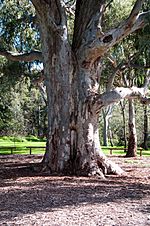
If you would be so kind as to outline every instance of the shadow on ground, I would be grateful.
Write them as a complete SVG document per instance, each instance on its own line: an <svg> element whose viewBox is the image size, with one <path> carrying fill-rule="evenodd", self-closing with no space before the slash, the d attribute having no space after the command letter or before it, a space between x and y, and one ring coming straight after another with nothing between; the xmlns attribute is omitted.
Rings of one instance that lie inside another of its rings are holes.
<svg viewBox="0 0 150 226"><path fill-rule="evenodd" d="M116 176L109 176L106 180L102 180L93 178L79 177L63 177L50 176L45 174L37 173L31 170L34 164L39 164L41 157L37 157L36 162L34 163L25 162L19 163L14 157L14 161L10 159L3 159L3 163L1 160L1 165L0 172L1 170L0 181L1 186L0 193L0 211L0 220L7 221L21 214L31 214L37 212L47 212L54 211L59 208L63 209L69 206L92 205L104 203L117 203L128 202L130 203L137 202L141 203L141 200L149 200L150 194L150 185L148 181L142 179L141 182L138 178L134 178L126 176L122 177ZM147 214L150 210L150 205L145 204L139 211ZM21 161L22 157L18 160Z"/></svg>

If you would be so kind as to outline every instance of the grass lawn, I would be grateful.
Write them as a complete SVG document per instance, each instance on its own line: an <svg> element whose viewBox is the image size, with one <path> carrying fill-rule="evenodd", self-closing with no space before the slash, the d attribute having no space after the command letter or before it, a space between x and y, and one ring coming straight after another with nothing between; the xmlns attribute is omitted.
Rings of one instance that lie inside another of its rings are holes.
<svg viewBox="0 0 150 226"><path fill-rule="evenodd" d="M125 154L124 150L113 150L113 155L116 155L121 156L119 155L124 156L125 156L126 152ZM103 151L106 155L110 155L110 151L109 147L105 147L103 146L101 147ZM150 149L146 150L143 149L142 152L142 156L144 156L147 157L145 156L150 157ZM137 156L140 156L140 150L137 150ZM120 147L114 146L114 148L124 148L122 147L118 146Z"/></svg>
<svg viewBox="0 0 150 226"><path fill-rule="evenodd" d="M32 154L44 154L45 149L43 147L45 147L46 145L46 141L42 141L35 137L31 137L33 138L31 140L27 138L15 138L15 139L12 137L0 137L0 154L11 154L11 150L6 148L7 147L15 147L14 151L13 149L13 154L28 154L30 153L30 149L26 147L30 146L36 147L34 148L32 150ZM113 155L120 155L124 156L125 154L124 150L113 150ZM109 147L103 147L102 145L102 149L103 151L106 155L110 155L110 152ZM142 152L142 156L149 156L150 158L150 150L143 150ZM138 149L137 153L139 157L140 154L140 151ZM116 145L114 148L118 148L117 147ZM122 147L118 147L119 148L124 148ZM2 148L3 146L4 148L4 149ZM42 148L40 148L38 147L42 147Z"/></svg>
<svg viewBox="0 0 150 226"><path fill-rule="evenodd" d="M26 147L31 146L35 147L35 148L32 149L32 154L44 154L45 149L43 148L37 148L36 150L36 147L41 147L45 147L46 146L46 142L44 141L38 141L40 140L34 141L28 141L25 139L24 139L21 141L16 141L12 139L9 139L9 136L8 139L6 139L0 138L0 154L10 154L11 152L11 150L6 148L9 147L15 147L15 149L13 149L13 154L29 154L30 150L30 149Z"/></svg>

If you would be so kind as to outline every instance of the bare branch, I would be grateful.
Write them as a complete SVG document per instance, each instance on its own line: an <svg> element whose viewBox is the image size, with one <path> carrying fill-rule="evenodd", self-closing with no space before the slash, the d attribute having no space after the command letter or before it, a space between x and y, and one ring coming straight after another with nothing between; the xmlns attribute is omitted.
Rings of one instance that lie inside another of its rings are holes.
<svg viewBox="0 0 150 226"><path fill-rule="evenodd" d="M32 51L29 53L12 53L4 50L0 50L0 55L5 57L9 60L14 61L20 61L31 62L37 60L42 61L42 53L38 51Z"/></svg>
<svg viewBox="0 0 150 226"><path fill-rule="evenodd" d="M66 11L67 14L74 17L75 15L75 7L76 1L71 1L65 2L64 0L64 7Z"/></svg>
<svg viewBox="0 0 150 226"><path fill-rule="evenodd" d="M115 77L117 72L119 71L119 73L123 65L123 62L121 62L118 66L116 60L114 59L110 56L111 57L107 57L107 58L111 63L114 69L113 73L109 76L107 84L106 91L110 91L112 89Z"/></svg>
<svg viewBox="0 0 150 226"><path fill-rule="evenodd" d="M108 8L113 1L114 0L110 0L105 7L106 8Z"/></svg>
<svg viewBox="0 0 150 226"><path fill-rule="evenodd" d="M139 11L141 8L144 1L142 0L137 0L130 14L130 15L127 20L127 24L128 26L132 26L136 20L137 17L139 13Z"/></svg>

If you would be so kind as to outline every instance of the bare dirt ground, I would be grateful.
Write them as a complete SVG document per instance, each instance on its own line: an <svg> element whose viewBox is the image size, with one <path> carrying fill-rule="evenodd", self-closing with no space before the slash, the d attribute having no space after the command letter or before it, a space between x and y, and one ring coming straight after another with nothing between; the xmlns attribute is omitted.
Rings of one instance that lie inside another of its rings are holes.
<svg viewBox="0 0 150 226"><path fill-rule="evenodd" d="M32 225L39 226L134 226L146 226L150 225L150 158L131 158L111 157L115 162L121 165L126 172L126 175L122 176L109 175L105 181L97 178L75 177L63 177L49 176L48 173L35 173L32 169L33 164L41 161L42 156L16 155L0 155L0 225L19 225L28 226Z"/></svg>

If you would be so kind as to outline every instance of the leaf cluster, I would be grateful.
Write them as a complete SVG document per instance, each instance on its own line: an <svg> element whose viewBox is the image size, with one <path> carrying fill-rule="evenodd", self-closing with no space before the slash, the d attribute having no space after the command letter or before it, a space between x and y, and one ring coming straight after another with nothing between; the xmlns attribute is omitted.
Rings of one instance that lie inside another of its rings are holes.
<svg viewBox="0 0 150 226"><path fill-rule="evenodd" d="M39 33L35 24L35 11L33 7L33 6L29 0L22 0L24 1L16 0L6 0L1 4L0 15L0 28L1 26L0 35L0 48L2 49L3 47L11 51L15 51L21 52L25 50L26 51L30 51L32 47L32 49L39 49L40 47Z"/></svg>

